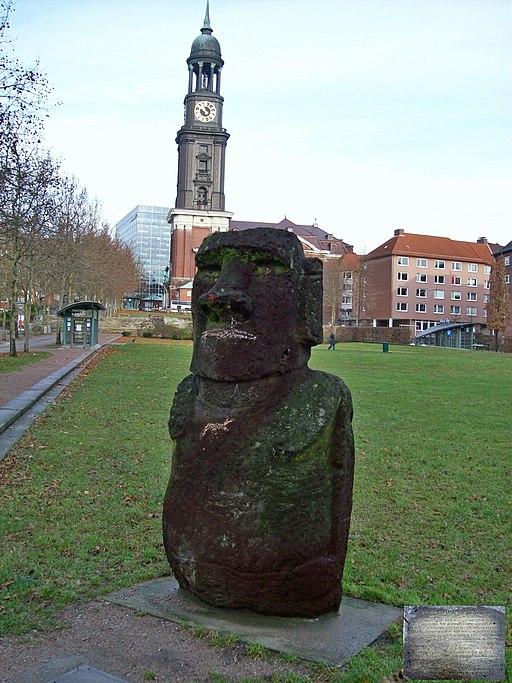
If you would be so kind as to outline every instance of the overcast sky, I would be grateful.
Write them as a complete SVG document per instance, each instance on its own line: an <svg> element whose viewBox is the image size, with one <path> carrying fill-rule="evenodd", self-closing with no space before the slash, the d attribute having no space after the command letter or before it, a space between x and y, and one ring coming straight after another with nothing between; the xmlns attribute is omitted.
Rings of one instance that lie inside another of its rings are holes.
<svg viewBox="0 0 512 683"><path fill-rule="evenodd" d="M227 148L226 207L239 220L279 221L285 216L298 223L313 223L354 245L358 252L368 252L392 236L394 229L475 241L480 235L505 245L512 237L512 1L504 0L210 0L210 17L225 63L222 80L224 124L231 135ZM70 171L102 202L105 219L113 225L137 204L175 205L177 163L175 135L183 122L183 101L188 85L186 59L203 23L206 0L17 0L11 31L17 54L26 65L38 58L54 87L52 98L63 103L52 110L47 126L47 143Z"/></svg>

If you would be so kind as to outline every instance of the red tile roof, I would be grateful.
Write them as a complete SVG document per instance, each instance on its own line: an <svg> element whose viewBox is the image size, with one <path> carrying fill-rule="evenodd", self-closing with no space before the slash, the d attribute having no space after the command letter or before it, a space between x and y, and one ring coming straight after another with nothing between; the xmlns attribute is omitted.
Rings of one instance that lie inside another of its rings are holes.
<svg viewBox="0 0 512 683"><path fill-rule="evenodd" d="M469 242L453 240L449 238L408 233L396 235L369 253L366 258L371 259L380 258L389 254L398 255L403 255L471 261L478 261L493 264L493 259L491 250L488 243Z"/></svg>

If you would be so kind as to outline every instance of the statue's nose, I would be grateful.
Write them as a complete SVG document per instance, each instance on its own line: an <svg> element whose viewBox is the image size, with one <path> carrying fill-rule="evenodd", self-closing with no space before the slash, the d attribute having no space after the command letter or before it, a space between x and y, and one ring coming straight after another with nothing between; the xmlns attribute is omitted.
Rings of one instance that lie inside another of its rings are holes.
<svg viewBox="0 0 512 683"><path fill-rule="evenodd" d="M218 320L224 320L228 321L234 319L240 322L244 322L250 318L252 311L252 302L249 296L244 292L232 287L227 287L217 282L209 291L203 294L198 298L198 302L206 316Z"/></svg>

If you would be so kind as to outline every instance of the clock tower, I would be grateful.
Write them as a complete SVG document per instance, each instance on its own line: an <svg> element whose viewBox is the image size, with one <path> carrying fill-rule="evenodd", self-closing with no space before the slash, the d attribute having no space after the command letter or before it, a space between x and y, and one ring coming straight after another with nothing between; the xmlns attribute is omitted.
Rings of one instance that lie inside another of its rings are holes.
<svg viewBox="0 0 512 683"><path fill-rule="evenodd" d="M188 60L188 92L184 101L184 124L177 134L178 162L177 192L175 208L170 211L168 221L171 226L171 289L193 278L195 273L195 253L205 237L216 231L228 231L232 213L225 211L224 179L225 171L225 151L229 135L222 125L223 104L224 100L220 93L223 62L219 42L212 34L209 15L209 0L207 0L206 13L201 33L193 42Z"/></svg>

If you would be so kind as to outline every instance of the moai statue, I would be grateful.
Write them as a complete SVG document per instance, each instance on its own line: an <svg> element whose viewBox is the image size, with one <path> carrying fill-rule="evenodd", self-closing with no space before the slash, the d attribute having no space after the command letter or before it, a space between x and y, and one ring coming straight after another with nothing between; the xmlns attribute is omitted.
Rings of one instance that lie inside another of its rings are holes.
<svg viewBox="0 0 512 683"><path fill-rule="evenodd" d="M197 269L192 296L194 339L191 373L177 388L168 425L174 445L171 476L165 497L163 519L165 550L178 584L211 605L244 608L267 614L311 617L339 609L351 511L354 451L351 425L352 409L350 392L339 377L309 369L310 348L322 341L322 263L305 257L299 239L291 232L258 227L248 231L215 233L204 241L196 256Z"/></svg>

